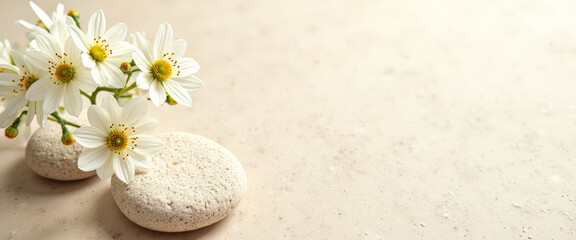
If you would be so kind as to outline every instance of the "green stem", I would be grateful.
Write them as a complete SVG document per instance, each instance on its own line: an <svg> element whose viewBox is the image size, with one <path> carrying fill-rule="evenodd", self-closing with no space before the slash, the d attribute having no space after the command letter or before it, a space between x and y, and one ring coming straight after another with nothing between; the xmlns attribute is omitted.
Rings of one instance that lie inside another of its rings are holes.
<svg viewBox="0 0 576 240"><path fill-rule="evenodd" d="M97 96L100 91L115 92L116 92L116 90L115 88L105 87L97 87L91 95L86 94L85 96L88 96L92 105L94 105L96 104L96 100Z"/></svg>
<svg viewBox="0 0 576 240"><path fill-rule="evenodd" d="M97 87L91 95L81 90L81 94L88 98L93 106L94 104L95 106L97 96L100 91L105 91L109 92L114 93L113 97L117 100L125 93L137 87L136 83L131 84L130 86L126 87L126 85L129 81L133 73L141 70L137 68L133 68L127 75L126 82L124 88L120 89L119 88L103 87Z"/></svg>
<svg viewBox="0 0 576 240"><path fill-rule="evenodd" d="M18 128L19 124L20 124L21 120L22 117L27 114L27 111L23 111L19 116L19 117L15 119L13 123L12 122L11 127Z"/></svg>
<svg viewBox="0 0 576 240"><path fill-rule="evenodd" d="M90 100L91 98L91 96L85 92L81 90L80 89L81 94L86 97Z"/></svg>
<svg viewBox="0 0 576 240"><path fill-rule="evenodd" d="M121 90L119 94L120 95L121 95L135 88L136 88L137 84L136 86L136 83L131 84L129 87L128 87Z"/></svg>
<svg viewBox="0 0 576 240"><path fill-rule="evenodd" d="M140 71L140 69L136 68L135 68L128 72L124 88L122 89L117 89L115 92L114 97L117 101L121 96L121 95L135 88L136 87L136 83L134 83L127 87L127 85L131 77L134 72Z"/></svg>
<svg viewBox="0 0 576 240"><path fill-rule="evenodd" d="M118 89L115 88L107 87L97 87L97 89L95 90L100 91L114 92Z"/></svg>
<svg viewBox="0 0 576 240"><path fill-rule="evenodd" d="M49 120L60 123L64 131L65 125L69 125L78 128L82 127L81 126L77 124L70 122L61 117L58 113L56 111L49 115L53 117L53 118L48 117L48 121Z"/></svg>

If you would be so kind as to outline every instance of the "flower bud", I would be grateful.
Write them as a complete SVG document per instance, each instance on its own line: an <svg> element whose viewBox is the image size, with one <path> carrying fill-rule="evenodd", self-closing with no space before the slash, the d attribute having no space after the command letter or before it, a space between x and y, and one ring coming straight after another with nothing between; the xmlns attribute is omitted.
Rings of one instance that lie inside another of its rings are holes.
<svg viewBox="0 0 576 240"><path fill-rule="evenodd" d="M5 136L10 139L11 139L15 138L18 134L18 129L14 127L11 126L5 129Z"/></svg>
<svg viewBox="0 0 576 240"><path fill-rule="evenodd" d="M166 103L168 103L170 105L176 105L179 103L173 99L170 95L167 95L166 99Z"/></svg>
<svg viewBox="0 0 576 240"><path fill-rule="evenodd" d="M79 16L78 12L74 10L69 10L67 14L67 16L70 16L75 22L78 27L80 27Z"/></svg>
<svg viewBox="0 0 576 240"><path fill-rule="evenodd" d="M73 10L69 10L67 14L67 16L69 16L73 18L74 20L79 19L79 15L77 11Z"/></svg>
<svg viewBox="0 0 576 240"><path fill-rule="evenodd" d="M126 73L130 72L131 68L131 64L127 62L122 62L120 66L121 71L125 73Z"/></svg>
<svg viewBox="0 0 576 240"><path fill-rule="evenodd" d="M74 144L75 141L73 136L72 134L68 132L63 135L62 134L61 141L64 145L70 145Z"/></svg>

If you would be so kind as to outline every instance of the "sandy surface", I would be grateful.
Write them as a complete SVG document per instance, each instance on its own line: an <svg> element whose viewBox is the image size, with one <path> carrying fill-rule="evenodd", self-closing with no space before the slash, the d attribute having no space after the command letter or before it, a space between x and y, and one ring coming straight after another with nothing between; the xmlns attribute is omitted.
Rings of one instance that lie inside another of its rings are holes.
<svg viewBox="0 0 576 240"><path fill-rule="evenodd" d="M233 214L216 225L188 233L170 234L155 232L138 227L123 216L114 203L109 189L110 183L96 178L71 183L46 180L35 175L24 164L24 145L0 139L0 239L240 239L576 239L576 233L576 51L576 3L572 1L443 1L432 4L427 1L252 1L232 3L228 1L145 1L132 7L129 1L104 1L79 2L62 1L80 12L85 22L92 11L102 7L110 23L124 21L130 31L146 31L151 38L162 21L172 22L176 37L189 41L188 55L196 58L202 66L198 76L205 81L205 88L193 96L193 108L179 107L151 108L150 115L162 122L157 132L189 131L215 140L235 153L246 169L249 189L244 199ZM17 19L36 20L25 2L4 1L0 13L0 36L24 43L24 30L12 23ZM52 11L55 1L41 1L39 5Z"/></svg>

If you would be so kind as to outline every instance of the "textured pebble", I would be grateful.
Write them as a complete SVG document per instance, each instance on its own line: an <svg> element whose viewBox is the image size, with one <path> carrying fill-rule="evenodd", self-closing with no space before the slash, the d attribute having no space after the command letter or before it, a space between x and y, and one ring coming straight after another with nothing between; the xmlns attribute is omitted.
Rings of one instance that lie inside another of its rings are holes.
<svg viewBox="0 0 576 240"><path fill-rule="evenodd" d="M77 180L87 178L95 175L96 171L86 172L77 168L77 160L84 148L77 143L69 146L61 144L61 137L62 131L60 125L53 122L48 122L45 128L38 129L29 140L26 149L26 162L29 168L37 174L50 179L59 180ZM69 129L73 131L74 127Z"/></svg>
<svg viewBox="0 0 576 240"><path fill-rule="evenodd" d="M153 169L137 172L133 181L128 184L123 183L116 176L112 177L112 193L115 200L120 209L130 220L143 227L154 230L168 232L176 232L189 231L210 225L224 218L238 205L246 190L246 175L242 166L232 153L215 142L209 139L189 133L175 132L158 135L165 145L162 151L152 156Z"/></svg>

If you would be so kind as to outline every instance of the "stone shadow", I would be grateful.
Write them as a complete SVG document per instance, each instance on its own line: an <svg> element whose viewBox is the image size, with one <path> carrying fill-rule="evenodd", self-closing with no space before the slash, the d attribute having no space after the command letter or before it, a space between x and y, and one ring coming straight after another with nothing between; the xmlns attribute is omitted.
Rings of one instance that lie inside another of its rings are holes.
<svg viewBox="0 0 576 240"><path fill-rule="evenodd" d="M48 179L40 176L35 173L27 166L25 157L22 157L15 162L8 171L9 176L6 184L4 187L6 192L14 191L14 193L21 194L32 197L35 196L46 196L55 195L75 191L84 188L88 185L99 182L98 177L91 177L86 179L71 181L61 181Z"/></svg>
<svg viewBox="0 0 576 240"><path fill-rule="evenodd" d="M150 230L142 227L132 222L123 214L114 201L111 191L105 191L100 199L99 209L96 212L98 226L102 228L109 233L110 237L114 239L165 239L169 240L184 239L209 239L210 232L218 230L228 218L226 218L216 223L206 227L192 231L175 233L161 232Z"/></svg>

